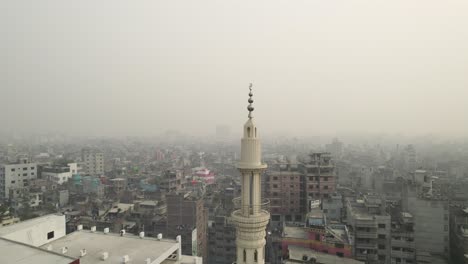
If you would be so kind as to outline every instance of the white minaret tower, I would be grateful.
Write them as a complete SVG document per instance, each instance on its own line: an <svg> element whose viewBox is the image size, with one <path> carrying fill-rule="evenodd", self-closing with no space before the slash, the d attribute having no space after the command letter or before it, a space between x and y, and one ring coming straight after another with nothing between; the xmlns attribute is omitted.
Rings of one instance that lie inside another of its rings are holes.
<svg viewBox="0 0 468 264"><path fill-rule="evenodd" d="M240 201L240 209L236 210L232 213L231 218L236 228L237 264L254 264L258 263L265 264L265 246L266 242L265 237L266 233L265 230L270 218L270 213L265 209L269 202L261 200L261 174L268 166L262 163L261 154L261 147L257 132L257 128L253 120L252 113L254 109L252 95L252 84L250 84L249 105L247 108L249 112L248 119L244 126L244 134L241 143L241 155L238 167L241 174L241 183L242 187Z"/></svg>

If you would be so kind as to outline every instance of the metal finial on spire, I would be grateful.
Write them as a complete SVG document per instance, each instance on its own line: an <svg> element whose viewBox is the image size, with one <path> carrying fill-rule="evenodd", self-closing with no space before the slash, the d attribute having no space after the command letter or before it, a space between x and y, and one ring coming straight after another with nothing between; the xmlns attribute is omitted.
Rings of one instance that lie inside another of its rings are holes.
<svg viewBox="0 0 468 264"><path fill-rule="evenodd" d="M252 85L253 87L252 83L250 83L249 88L250 92L249 93L249 98L248 100L249 104L247 108L249 112L249 115L248 116L250 120L252 117L252 113L254 110L254 106L253 108L252 103L255 101L251 98L253 97L252 89Z"/></svg>

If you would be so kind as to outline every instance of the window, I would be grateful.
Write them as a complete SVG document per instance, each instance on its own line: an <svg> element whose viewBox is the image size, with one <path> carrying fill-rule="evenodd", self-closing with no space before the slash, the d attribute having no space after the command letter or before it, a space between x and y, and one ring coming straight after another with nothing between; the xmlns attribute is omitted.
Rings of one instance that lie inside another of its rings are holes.
<svg viewBox="0 0 468 264"><path fill-rule="evenodd" d="M278 180L278 178L279 177L275 176L274 175L273 180Z"/></svg>
<svg viewBox="0 0 468 264"><path fill-rule="evenodd" d="M378 245L378 249L384 250L386 248L385 245L379 244Z"/></svg>
<svg viewBox="0 0 468 264"><path fill-rule="evenodd" d="M378 224L378 228L386 228L386 225L384 224Z"/></svg>
<svg viewBox="0 0 468 264"><path fill-rule="evenodd" d="M23 176L27 176L28 174L27 173L23 173Z"/></svg>
<svg viewBox="0 0 468 264"><path fill-rule="evenodd" d="M25 167L24 166L23 170L27 170L29 168Z"/></svg>
<svg viewBox="0 0 468 264"><path fill-rule="evenodd" d="M386 239L386 235L384 234L379 234L378 237L380 239Z"/></svg>
<svg viewBox="0 0 468 264"><path fill-rule="evenodd" d="M344 257L344 254L341 252L336 252L336 256L340 257Z"/></svg>
<svg viewBox="0 0 468 264"><path fill-rule="evenodd" d="M328 177L323 177L324 182L325 181L328 181Z"/></svg>
<svg viewBox="0 0 468 264"><path fill-rule="evenodd" d="M34 170L35 168L36 167L31 167L31 170Z"/></svg>
<svg viewBox="0 0 468 264"><path fill-rule="evenodd" d="M15 170L15 168L12 168L11 171L14 172Z"/></svg>
<svg viewBox="0 0 468 264"><path fill-rule="evenodd" d="M275 184L274 183L273 188L278 188L278 186L279 185Z"/></svg>
<svg viewBox="0 0 468 264"><path fill-rule="evenodd" d="M386 258L386 256L384 255L378 255L378 259L382 261L384 261Z"/></svg>
<svg viewBox="0 0 468 264"><path fill-rule="evenodd" d="M324 189L328 189L328 186L324 186Z"/></svg>
<svg viewBox="0 0 468 264"><path fill-rule="evenodd" d="M318 241L320 241L320 234L316 234L315 236L315 240Z"/></svg>
<svg viewBox="0 0 468 264"><path fill-rule="evenodd" d="M246 262L246 251L244 248L243 253L243 261Z"/></svg>
<svg viewBox="0 0 468 264"><path fill-rule="evenodd" d="M258 262L258 253L256 249L254 252L254 262Z"/></svg>
<svg viewBox="0 0 468 264"><path fill-rule="evenodd" d="M444 225L444 231L448 231L448 225Z"/></svg>
<svg viewBox="0 0 468 264"><path fill-rule="evenodd" d="M16 181L12 180L14 181L11 181L12 184L16 183Z"/></svg>
<svg viewBox="0 0 468 264"><path fill-rule="evenodd" d="M47 234L47 238L48 240L54 238L54 231L49 232Z"/></svg>

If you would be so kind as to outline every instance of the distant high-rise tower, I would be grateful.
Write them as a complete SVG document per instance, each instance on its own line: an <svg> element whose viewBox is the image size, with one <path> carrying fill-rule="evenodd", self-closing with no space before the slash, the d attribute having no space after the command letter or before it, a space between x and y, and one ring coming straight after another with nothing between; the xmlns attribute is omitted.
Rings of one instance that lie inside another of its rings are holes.
<svg viewBox="0 0 468 264"><path fill-rule="evenodd" d="M270 218L270 214L265 208L266 203L261 200L261 174L267 168L266 164L263 164L261 158L261 147L256 126L253 121L252 113L254 109L252 105L253 101L252 97L253 95L250 90L248 103L249 118L244 127L244 134L241 143L241 156L238 168L241 174L241 183L242 187L240 201L241 205L240 209L234 211L231 218L236 227L237 264L261 264L265 263L265 246L266 242L265 237L266 233L265 230Z"/></svg>

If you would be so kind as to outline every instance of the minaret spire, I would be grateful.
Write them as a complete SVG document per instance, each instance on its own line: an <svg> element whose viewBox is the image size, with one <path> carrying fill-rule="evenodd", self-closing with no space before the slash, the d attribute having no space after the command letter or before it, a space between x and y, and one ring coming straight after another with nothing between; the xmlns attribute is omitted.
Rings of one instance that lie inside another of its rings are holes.
<svg viewBox="0 0 468 264"><path fill-rule="evenodd" d="M252 84L249 85L249 104L247 108L249 112L248 119L244 126L244 135L241 141L241 151L240 160L237 166L240 172L241 190L241 196L235 199L236 210L232 212L231 219L236 227L236 264L264 264L265 262L266 227L268 224L270 217L268 210L269 201L261 198L261 176L267 167L262 161L260 138L257 132L257 127L253 119L252 112L254 111L253 102Z"/></svg>
<svg viewBox="0 0 468 264"><path fill-rule="evenodd" d="M248 100L249 104L247 108L249 112L249 116L248 114L249 119L252 119L253 116L252 115L253 110L254 112L254 108L252 104L253 104L254 100L251 98L253 97L252 88L253 84L251 83L250 82L249 88L250 92L249 93L249 98Z"/></svg>

